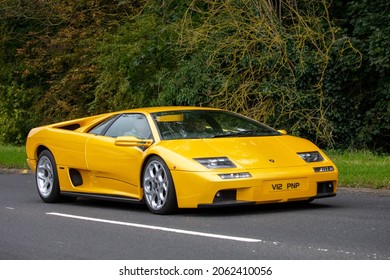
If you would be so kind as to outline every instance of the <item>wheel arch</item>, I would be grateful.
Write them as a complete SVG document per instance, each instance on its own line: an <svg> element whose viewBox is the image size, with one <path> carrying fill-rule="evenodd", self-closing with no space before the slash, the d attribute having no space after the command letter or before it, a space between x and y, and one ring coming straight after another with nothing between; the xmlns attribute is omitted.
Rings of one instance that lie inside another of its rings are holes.
<svg viewBox="0 0 390 280"><path fill-rule="evenodd" d="M50 149L44 145L39 145L36 150L35 158L38 159L40 154L45 150L47 150L52 153Z"/></svg>

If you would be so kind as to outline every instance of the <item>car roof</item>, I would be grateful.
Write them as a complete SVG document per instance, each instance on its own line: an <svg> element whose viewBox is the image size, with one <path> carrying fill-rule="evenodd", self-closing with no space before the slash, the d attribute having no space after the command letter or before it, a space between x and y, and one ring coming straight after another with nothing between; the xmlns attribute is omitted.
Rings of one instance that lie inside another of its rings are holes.
<svg viewBox="0 0 390 280"><path fill-rule="evenodd" d="M114 112L112 113L119 113L136 112L153 113L171 111L190 110L221 110L219 109L206 107L190 106L161 106L157 107L153 107L137 108Z"/></svg>
<svg viewBox="0 0 390 280"><path fill-rule="evenodd" d="M73 130L77 130L81 132L87 131L89 128L103 120L112 116L125 113L143 113L150 114L160 112L174 111L185 110L205 110L216 111L221 109L204 107L188 106L162 106L158 107L153 107L137 108L118 111L105 113L97 115L64 121L43 126L46 127L50 127L66 129Z"/></svg>

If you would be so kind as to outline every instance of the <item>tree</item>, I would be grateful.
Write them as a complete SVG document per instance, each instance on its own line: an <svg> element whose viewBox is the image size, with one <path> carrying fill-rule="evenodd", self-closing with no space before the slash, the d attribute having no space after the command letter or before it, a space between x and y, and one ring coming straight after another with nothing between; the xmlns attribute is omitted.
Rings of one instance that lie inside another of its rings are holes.
<svg viewBox="0 0 390 280"><path fill-rule="evenodd" d="M68 1L60 1L22 0L18 1L2 0L0 8L0 16L3 35L2 50L4 54L1 65L8 69L1 75L0 110L0 121L5 125L1 127L2 140L6 142L23 143L28 130L23 122L30 128L38 125L94 113L88 109L95 98L94 93L97 78L95 60L97 45L106 35L113 32L131 17L138 13L143 6L143 1L74 0Z"/></svg>
<svg viewBox="0 0 390 280"><path fill-rule="evenodd" d="M293 1L289 0L271 1L260 0L246 1L227 1L208 0L204 1L190 1L187 10L177 26L181 46L184 50L184 57L203 57L203 73L209 73L210 79L206 79L200 75L199 79L208 83L205 88L210 89L208 98L212 106L233 110L266 122L278 127L289 129L292 133L305 136L325 145L332 145L334 141L332 134L333 127L326 114L329 107L324 89L324 81L333 53L333 46L338 45L345 49L353 49L349 39L336 36L339 29L330 19L327 1ZM218 85L210 78L216 77Z"/></svg>
<svg viewBox="0 0 390 280"><path fill-rule="evenodd" d="M328 76L327 88L330 98L334 100L332 112L329 116L334 125L334 135L339 147L344 148L348 147L360 149L365 148L385 152L390 152L390 78L388 74L390 67L390 2L377 0L373 1L341 1L337 1L333 10L338 11L337 15L339 25L343 27L342 36L349 37L362 58L359 65L354 64L350 53L346 51L344 57L344 63L334 63Z"/></svg>
<svg viewBox="0 0 390 280"><path fill-rule="evenodd" d="M385 1L311 0L157 0L153 1L93 0L48 1L36 0L0 0L0 68L0 141L22 144L29 129L34 126L87 115L133 107L168 105L197 105L217 107L239 112L279 128L287 129L290 133L306 137L325 147L366 147L385 151L389 150L389 49L389 4Z"/></svg>

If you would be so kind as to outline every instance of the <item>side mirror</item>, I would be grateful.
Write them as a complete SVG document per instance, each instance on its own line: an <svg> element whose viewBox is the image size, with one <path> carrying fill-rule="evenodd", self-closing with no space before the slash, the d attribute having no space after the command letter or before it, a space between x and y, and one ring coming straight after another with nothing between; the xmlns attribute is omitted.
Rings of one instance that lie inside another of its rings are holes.
<svg viewBox="0 0 390 280"><path fill-rule="evenodd" d="M284 135L287 135L288 134L286 130L279 130L277 131Z"/></svg>
<svg viewBox="0 0 390 280"><path fill-rule="evenodd" d="M140 139L133 136L120 136L115 139L115 145L117 146L136 147L142 147L146 148L152 145L153 144L153 140L151 139Z"/></svg>

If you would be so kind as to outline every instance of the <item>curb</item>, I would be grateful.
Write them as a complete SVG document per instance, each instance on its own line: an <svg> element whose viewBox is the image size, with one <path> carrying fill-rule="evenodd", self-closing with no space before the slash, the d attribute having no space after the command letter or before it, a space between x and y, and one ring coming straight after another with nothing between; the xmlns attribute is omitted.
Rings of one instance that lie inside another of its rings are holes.
<svg viewBox="0 0 390 280"><path fill-rule="evenodd" d="M31 170L27 169L8 168L0 168L0 174L33 174L33 172Z"/></svg>

